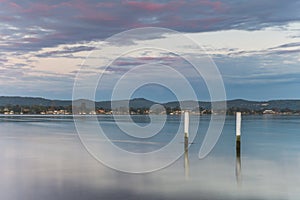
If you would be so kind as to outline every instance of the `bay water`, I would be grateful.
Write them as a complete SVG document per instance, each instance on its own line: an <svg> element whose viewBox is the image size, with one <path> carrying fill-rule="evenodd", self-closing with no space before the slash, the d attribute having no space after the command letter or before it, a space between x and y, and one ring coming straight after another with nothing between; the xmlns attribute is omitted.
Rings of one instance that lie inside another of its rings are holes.
<svg viewBox="0 0 300 200"><path fill-rule="evenodd" d="M212 151L204 159L199 159L198 154L210 121L210 116L200 116L200 122L196 120L199 116L191 116L191 131L196 130L196 135L189 148L188 155L183 155L172 164L154 172L138 174L126 173L112 169L93 157L81 141L76 129L72 116L16 116L0 115L0 193L1 199L11 200L24 199L32 200L69 199L208 199L300 199L300 116L266 115L243 116L242 125L241 150L241 157L237 160L235 145L235 116L227 116L221 136ZM112 116L98 116L98 121L94 121L88 116L82 116L82 120L88 123L98 123L104 130L109 140L120 148L136 153L142 153L154 151L162 147L172 140L176 133L181 130L179 125L181 120L181 116L168 116L165 124L158 136L154 136L147 140L134 138L122 133ZM132 116L134 122L141 126L146 126L150 123L148 116ZM126 158L111 158L119 161L121 166ZM131 122L124 120L125 124ZM122 120L122 115L117 117ZM182 144L177 145L182 149ZM167 154L162 156L168 158ZM104 143L109 141L100 141ZM133 163L137 165L142 163Z"/></svg>

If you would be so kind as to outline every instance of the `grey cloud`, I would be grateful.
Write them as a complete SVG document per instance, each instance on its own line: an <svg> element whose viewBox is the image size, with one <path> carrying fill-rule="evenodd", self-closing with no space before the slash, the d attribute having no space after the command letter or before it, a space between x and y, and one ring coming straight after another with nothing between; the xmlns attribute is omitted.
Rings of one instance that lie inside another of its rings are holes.
<svg viewBox="0 0 300 200"><path fill-rule="evenodd" d="M79 0L74 2L70 1L63 2L59 1L4 1L2 7L2 15L11 17L1 18L1 22L15 28L1 28L0 33L11 38L2 49L8 51L33 51L38 50L44 47L52 47L60 44L77 43L83 41L102 40L112 35L131 28L150 26L156 26L169 28L185 32L197 32L212 31L234 29L255 30L271 26L278 26L293 22L300 20L300 2L295 0L287 1L274 1L268 0L242 1L238 0L220 1L167 1L163 2L159 1L144 2L116 1L97 1L93 0L85 1ZM159 33L153 36L153 33L146 33L138 36L140 39L144 39L158 37ZM126 42L132 41L128 38L123 41L126 46ZM24 35L31 36L24 38Z"/></svg>
<svg viewBox="0 0 300 200"><path fill-rule="evenodd" d="M218 58L214 59L220 71L223 76L225 83L240 85L255 84L266 84L271 85L277 83L300 83L300 70L297 62L287 65L283 63L285 59L283 59L277 55L249 55L251 56L246 56L234 58L230 58L225 56ZM269 62L270 59L273 62Z"/></svg>
<svg viewBox="0 0 300 200"><path fill-rule="evenodd" d="M292 50L278 50L271 53L275 54L279 54L280 55L285 54L300 53L300 49L294 49Z"/></svg>
<svg viewBox="0 0 300 200"><path fill-rule="evenodd" d="M76 47L64 47L63 50L49 51L44 53L36 54L37 57L52 57L54 56L73 57L73 56L69 54L85 51L91 51L95 48L94 47L86 46L78 46Z"/></svg>
<svg viewBox="0 0 300 200"><path fill-rule="evenodd" d="M293 43L289 43L281 45L271 48L270 48L266 51L270 54L276 54L281 55L286 54L299 53L300 51L300 44L299 42L295 42ZM290 49L291 48L293 49Z"/></svg>
<svg viewBox="0 0 300 200"><path fill-rule="evenodd" d="M282 45L272 48L273 49L280 48L295 47L300 47L300 42L296 42L294 43L289 43Z"/></svg>

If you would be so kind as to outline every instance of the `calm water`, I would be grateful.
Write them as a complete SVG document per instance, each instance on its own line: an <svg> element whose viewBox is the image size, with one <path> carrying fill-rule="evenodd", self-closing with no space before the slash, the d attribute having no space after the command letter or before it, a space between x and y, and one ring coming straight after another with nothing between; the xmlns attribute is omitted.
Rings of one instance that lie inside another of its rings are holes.
<svg viewBox="0 0 300 200"><path fill-rule="evenodd" d="M239 173L235 172L239 163L235 153L235 117L227 117L224 129L218 143L210 154L205 158L200 160L197 155L209 123L209 116L201 116L198 133L193 143L190 147L187 166L187 155L180 158L170 166L156 172L144 174L132 174L119 172L109 168L95 160L86 150L80 141L71 117L10 116L0 116L0 193L1 199L11 200L20 199L40 200L65 199L219 199L300 199L300 116L243 116L242 129L241 169ZM159 135L146 140L138 140L123 134L110 116L100 116L99 120L108 137L119 147L135 153L150 152L165 145L173 138L179 127L180 118L175 116L169 116L167 122ZM150 120L144 116L134 116L134 121L141 126L146 126ZM86 123L97 123L84 116L82 120ZM193 117L191 117L191 131L197 124L193 123ZM125 119L122 123L129 123ZM108 141L100 141L104 144ZM177 144L181 148L183 144Z"/></svg>

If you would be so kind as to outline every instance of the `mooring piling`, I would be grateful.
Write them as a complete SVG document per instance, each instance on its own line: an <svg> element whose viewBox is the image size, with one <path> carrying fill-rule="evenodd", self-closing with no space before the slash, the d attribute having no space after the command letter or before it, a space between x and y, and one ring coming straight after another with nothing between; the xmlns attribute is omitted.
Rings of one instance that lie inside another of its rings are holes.
<svg viewBox="0 0 300 200"><path fill-rule="evenodd" d="M185 174L185 178L188 179L189 177L189 158L188 153L189 137L189 113L190 112L186 111L184 113L184 164Z"/></svg>
<svg viewBox="0 0 300 200"><path fill-rule="evenodd" d="M189 137L189 113L190 112L186 111L184 113L184 147L185 151L188 151Z"/></svg>
<svg viewBox="0 0 300 200"><path fill-rule="evenodd" d="M238 158L240 156L241 144L241 112L237 112L236 115L236 152Z"/></svg>
<svg viewBox="0 0 300 200"><path fill-rule="evenodd" d="M241 150L241 120L242 120L241 116L241 112L237 112L236 115L236 175L237 183L240 184L241 182Z"/></svg>

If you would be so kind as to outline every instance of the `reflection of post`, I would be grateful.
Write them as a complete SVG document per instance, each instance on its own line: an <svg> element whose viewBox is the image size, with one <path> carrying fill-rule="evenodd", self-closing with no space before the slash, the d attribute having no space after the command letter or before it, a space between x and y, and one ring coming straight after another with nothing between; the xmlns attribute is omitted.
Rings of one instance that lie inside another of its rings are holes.
<svg viewBox="0 0 300 200"><path fill-rule="evenodd" d="M188 149L186 149L184 153L184 164L185 174L185 178L188 179L189 177L189 160Z"/></svg>
<svg viewBox="0 0 300 200"><path fill-rule="evenodd" d="M184 112L184 160L185 176L187 180L189 177L189 165L188 148L189 142L188 138L189 136L189 114L186 110L186 112Z"/></svg>
<svg viewBox="0 0 300 200"><path fill-rule="evenodd" d="M236 177L238 184L240 184L241 178L241 152L240 154L241 148L241 112L237 112L236 115Z"/></svg>
<svg viewBox="0 0 300 200"><path fill-rule="evenodd" d="M241 158L242 157L238 156L236 158L236 179L238 184L242 183L241 182Z"/></svg>

